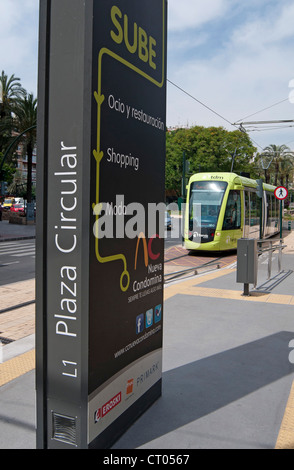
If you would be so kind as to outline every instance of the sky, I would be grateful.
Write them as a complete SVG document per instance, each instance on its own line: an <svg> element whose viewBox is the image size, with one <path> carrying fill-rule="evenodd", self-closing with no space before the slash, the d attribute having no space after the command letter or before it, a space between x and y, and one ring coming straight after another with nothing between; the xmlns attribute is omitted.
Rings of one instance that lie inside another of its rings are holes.
<svg viewBox="0 0 294 470"><path fill-rule="evenodd" d="M221 0L168 0L167 104L167 127L221 126L230 131L237 129L242 122L250 137L259 152L265 147L272 144L279 145L285 144L294 150L294 122L284 125L273 123L262 124L262 121L294 120L294 5L293 0ZM20 79L22 86L37 97L39 0L0 0L0 73L3 69L9 77L13 74ZM247 124L256 120L258 124Z"/></svg>

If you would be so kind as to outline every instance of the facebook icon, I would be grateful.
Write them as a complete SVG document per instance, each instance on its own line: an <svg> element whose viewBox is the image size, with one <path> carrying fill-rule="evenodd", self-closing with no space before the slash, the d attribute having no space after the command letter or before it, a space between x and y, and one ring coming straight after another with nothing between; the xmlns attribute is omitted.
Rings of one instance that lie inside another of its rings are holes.
<svg viewBox="0 0 294 470"><path fill-rule="evenodd" d="M136 334L138 334L142 332L144 328L144 314L141 314L136 317Z"/></svg>

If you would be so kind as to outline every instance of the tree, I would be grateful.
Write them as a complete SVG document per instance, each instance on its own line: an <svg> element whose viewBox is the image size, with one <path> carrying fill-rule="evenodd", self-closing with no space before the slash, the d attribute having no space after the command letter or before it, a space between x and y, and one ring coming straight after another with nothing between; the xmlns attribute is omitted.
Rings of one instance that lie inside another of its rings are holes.
<svg viewBox="0 0 294 470"><path fill-rule="evenodd" d="M2 179L9 184L11 184L13 180L16 169L10 165L9 165L6 163L4 163L2 170ZM0 152L0 160L2 155Z"/></svg>
<svg viewBox="0 0 294 470"><path fill-rule="evenodd" d="M167 190L173 190L179 197L181 194L181 185L183 157L183 151L185 151L185 129L179 129L172 132L168 132L166 136L166 167L165 184Z"/></svg>
<svg viewBox="0 0 294 470"><path fill-rule="evenodd" d="M274 175L274 179L273 183L276 187L279 181L280 185L284 185L284 181L292 168L293 172L293 155L290 150L290 148L285 145L278 145L272 144L266 147L265 146L263 153L264 157L268 159L271 163L269 167L269 172Z"/></svg>
<svg viewBox="0 0 294 470"><path fill-rule="evenodd" d="M9 77L2 71L0 78L0 80L2 87L2 103L0 107L0 150L4 153L9 144L12 136L12 132L14 128L14 124L13 115L17 106L18 106L19 101L25 97L26 93L20 82L18 78L13 75Z"/></svg>
<svg viewBox="0 0 294 470"><path fill-rule="evenodd" d="M293 168L294 160L292 153L291 155L289 154L288 156L281 161L280 170L280 182L281 186L286 186L288 189L289 185L289 182L293 180L294 166Z"/></svg>
<svg viewBox="0 0 294 470"><path fill-rule="evenodd" d="M27 180L27 202L30 203L32 198L32 161L33 151L36 144L37 132L36 134L37 114L37 99L31 94L27 94L23 99L19 100L17 107L15 109L15 124L18 134L25 133L21 139L23 144L23 148L24 154L28 157Z"/></svg>
<svg viewBox="0 0 294 470"><path fill-rule="evenodd" d="M249 172L251 168L250 162L256 149L252 144L248 135L238 130L230 132L221 127L211 127L207 128L200 126L196 126L189 129L179 129L167 133L166 142L166 190L174 189L179 196L181 192L181 182L183 170L183 152L185 152L185 157L190 163L190 172L195 173L203 171L218 172L229 172L232 170L238 172Z"/></svg>

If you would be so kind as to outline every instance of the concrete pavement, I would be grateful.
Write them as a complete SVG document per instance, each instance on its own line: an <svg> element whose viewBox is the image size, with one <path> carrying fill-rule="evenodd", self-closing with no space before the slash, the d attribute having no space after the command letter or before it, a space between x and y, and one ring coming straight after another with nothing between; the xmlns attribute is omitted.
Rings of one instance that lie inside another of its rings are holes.
<svg viewBox="0 0 294 470"><path fill-rule="evenodd" d="M35 238L35 224L24 225L16 224L9 223L9 220L2 220L0 223L0 242L7 241L11 241L21 239L26 239Z"/></svg>
<svg viewBox="0 0 294 470"><path fill-rule="evenodd" d="M163 369L163 395L114 445L112 449L255 449L294 448L294 393L293 389L294 367L291 360L289 343L294 339L294 271L294 233L285 232L283 262L284 278L273 287L252 291L249 297L243 296L243 286L236 283L236 267L234 263L224 268L187 278L183 281L171 282L165 286ZM0 313L0 335L14 340L1 347L2 361L0 365L0 449L36 449L35 428L34 321L34 304ZM17 302L17 292L20 299L34 300L34 280L0 288L1 310L9 309L9 302ZM260 265L260 275L258 285L263 284L266 265Z"/></svg>

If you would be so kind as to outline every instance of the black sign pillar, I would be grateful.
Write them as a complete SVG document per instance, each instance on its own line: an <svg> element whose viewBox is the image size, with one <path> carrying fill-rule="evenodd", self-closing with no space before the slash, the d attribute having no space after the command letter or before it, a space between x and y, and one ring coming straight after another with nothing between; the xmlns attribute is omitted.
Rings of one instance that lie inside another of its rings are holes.
<svg viewBox="0 0 294 470"><path fill-rule="evenodd" d="M165 146L166 71L166 0L85 0L40 0L40 33L39 50L37 214L36 327L37 448L108 448L161 394L163 297L164 231L163 227Z"/></svg>

